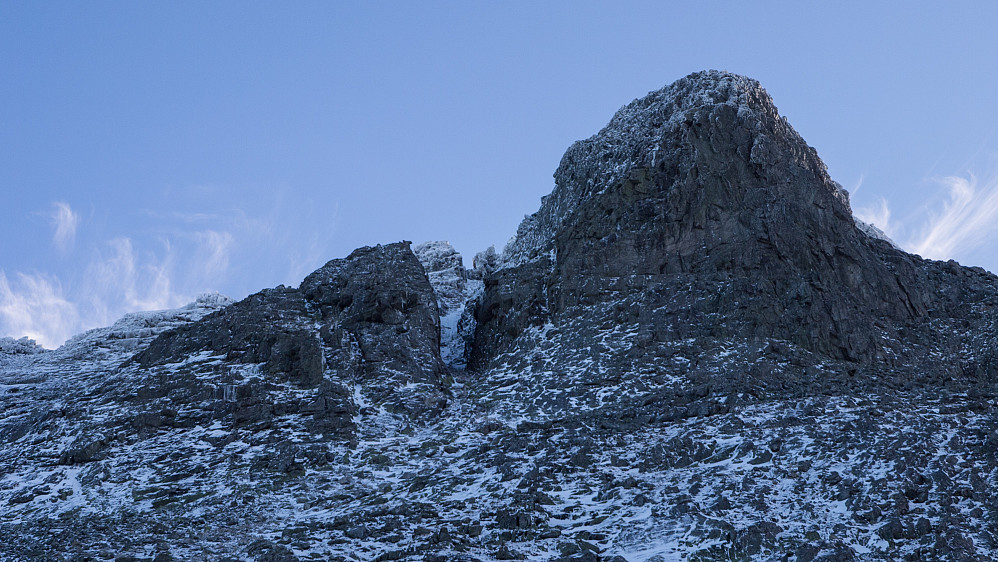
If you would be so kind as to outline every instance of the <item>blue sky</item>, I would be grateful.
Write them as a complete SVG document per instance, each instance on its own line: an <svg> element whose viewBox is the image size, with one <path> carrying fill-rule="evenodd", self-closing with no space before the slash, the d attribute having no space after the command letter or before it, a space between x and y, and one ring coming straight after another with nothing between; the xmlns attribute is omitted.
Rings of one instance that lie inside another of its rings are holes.
<svg viewBox="0 0 998 562"><path fill-rule="evenodd" d="M6 1L0 5L0 183L4 200L0 237L0 336L30 336L49 347L84 329L108 324L128 311L180 306L202 292L218 291L236 298L275 284L297 285L309 271L364 244L449 239L467 258L494 243L499 249L553 186L552 173L570 142L595 134L621 105L699 69L721 68L760 79L780 109L850 192L856 213L876 222L906 249L998 271L998 2L682 2L108 2L74 3Z"/></svg>

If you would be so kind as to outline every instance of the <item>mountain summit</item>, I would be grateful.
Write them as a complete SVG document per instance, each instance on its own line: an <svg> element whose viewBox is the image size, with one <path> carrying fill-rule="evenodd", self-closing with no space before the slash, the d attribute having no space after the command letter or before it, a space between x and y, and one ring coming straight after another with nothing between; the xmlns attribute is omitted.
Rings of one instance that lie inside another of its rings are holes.
<svg viewBox="0 0 998 562"><path fill-rule="evenodd" d="M867 234L853 220L847 193L831 179L816 153L779 114L769 95L753 80L721 71L696 73L623 107L600 133L570 147L555 174L556 186L536 213L526 218L502 256L503 269L486 285L473 364L484 368L507 350L520 355L537 345L530 337L520 346L516 339L529 326L572 324L571 331L592 339L598 326L613 318L615 326L633 326L639 346L653 353L693 338L698 347L739 345L745 357L751 348L780 348L791 354L809 354L812 363L843 362L834 371L863 374L860 380L902 385L929 372L942 381L994 372L994 277L982 271L922 260ZM796 386L807 378L790 371L778 384ZM956 336L953 323L975 324Z"/></svg>
<svg viewBox="0 0 998 562"><path fill-rule="evenodd" d="M990 560L998 556L997 504L991 490L998 482L998 418L996 414L998 279L987 271L907 255L854 221L846 194L756 81L726 72L698 72L624 106L600 133L569 148L555 174L555 189L523 223L502 253L482 252L470 270L447 242L378 244L329 262L294 287L269 288L235 303L215 296L178 310L132 315L110 327L81 334L54 352L19 344L0 345L0 553L5 559L230 560L419 560L463 562L519 559L646 562L672 560Z"/></svg>

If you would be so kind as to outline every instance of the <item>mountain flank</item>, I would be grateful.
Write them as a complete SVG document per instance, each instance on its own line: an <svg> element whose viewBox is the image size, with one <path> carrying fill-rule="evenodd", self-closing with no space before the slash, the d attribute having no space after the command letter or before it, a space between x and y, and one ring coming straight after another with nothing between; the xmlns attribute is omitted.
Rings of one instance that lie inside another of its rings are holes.
<svg viewBox="0 0 998 562"><path fill-rule="evenodd" d="M756 81L723 71L695 73L622 107L601 132L570 147L554 174L555 187L501 252L481 252L469 268L447 242L395 243L362 248L311 273L299 286L266 289L237 302L209 295L180 310L130 315L113 326L81 334L56 351L42 351L25 341L0 342L0 552L9 560L428 560L432 561L555 560L658 562L669 560L991 560L998 557L998 420L996 413L998 278L983 270L906 254L853 218L846 194Z"/></svg>

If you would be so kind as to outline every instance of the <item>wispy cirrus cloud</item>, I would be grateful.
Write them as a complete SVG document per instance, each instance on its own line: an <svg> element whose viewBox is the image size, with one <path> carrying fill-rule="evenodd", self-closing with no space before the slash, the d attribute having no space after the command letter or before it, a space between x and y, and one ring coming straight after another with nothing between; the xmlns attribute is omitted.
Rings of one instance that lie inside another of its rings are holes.
<svg viewBox="0 0 998 562"><path fill-rule="evenodd" d="M967 177L949 176L937 179L937 183L945 189L945 199L938 211L927 211L920 222L904 224L893 220L888 201L881 197L874 206L856 208L853 213L858 219L876 226L897 242L906 250L930 259L945 260L967 255L998 241L998 173L984 182L971 173Z"/></svg>
<svg viewBox="0 0 998 562"><path fill-rule="evenodd" d="M47 348L56 348L70 337L85 330L110 324L128 312L174 308L192 300L192 296L176 292L173 267L177 253L167 240L159 252L137 252L131 238L121 237L106 241L86 267L81 280L67 287L55 275L18 273L10 277L0 270L0 334L16 337L27 336Z"/></svg>
<svg viewBox="0 0 998 562"><path fill-rule="evenodd" d="M933 259L950 259L959 252L970 250L990 241L994 234L998 233L998 177L982 184L974 175L965 178L952 176L943 178L939 181L948 189L949 199L943 206L942 212L933 214L918 236L910 245L913 251L925 257Z"/></svg>
<svg viewBox="0 0 998 562"><path fill-rule="evenodd" d="M197 293L211 290L225 279L228 271L231 251L237 241L234 235L226 231L204 230L159 239L158 245L141 244L129 237L113 238L92 249L93 253L80 278L72 285L66 286L54 275L16 273L9 277L0 270L0 335L27 336L47 348L57 347L70 337L87 329L109 325L128 312L175 308L193 300Z"/></svg>
<svg viewBox="0 0 998 562"><path fill-rule="evenodd" d="M194 233L193 237L198 246L200 268L206 278L211 279L217 279L222 277L228 269L231 252L235 241L234 235L226 231L206 230Z"/></svg>
<svg viewBox="0 0 998 562"><path fill-rule="evenodd" d="M53 248L63 253L74 249L71 259L60 260L58 268L42 273L12 271L9 267L0 282L0 336L28 336L49 348L62 344L68 337L91 328L109 325L128 312L179 307L203 292L221 291L237 297L250 291L280 283L297 283L305 274L322 264L334 231L336 209L323 209L278 191L271 204L245 209L226 199L216 206L197 197L186 203L169 200L159 209L133 211L144 218L133 232L101 234L103 223L85 220L67 203L55 202L45 216L50 224Z"/></svg>
<svg viewBox="0 0 998 562"><path fill-rule="evenodd" d="M854 215L862 221L877 227L887 235L893 239L895 236L895 225L891 221L891 212L887 200L882 197L878 197L877 205L873 207L863 207L854 209Z"/></svg>
<svg viewBox="0 0 998 562"><path fill-rule="evenodd" d="M96 325L109 324L127 311L166 309L184 304L190 297L174 292L172 271L176 255L169 241L164 241L161 254L146 252L141 255L137 253L130 238L121 237L107 241L104 247L86 269L83 283L91 313L89 317Z"/></svg>
<svg viewBox="0 0 998 562"><path fill-rule="evenodd" d="M58 201L53 203L53 209L50 218L54 230L53 235L53 242L59 250L65 252L71 250L74 244L78 227L80 223L80 215L74 211L69 204L65 202Z"/></svg>
<svg viewBox="0 0 998 562"><path fill-rule="evenodd" d="M79 311L77 305L68 300L58 279L43 275L31 275L17 272L12 283L3 271L0 271L0 328L6 333L29 337L45 347L52 348L56 347L79 330Z"/></svg>

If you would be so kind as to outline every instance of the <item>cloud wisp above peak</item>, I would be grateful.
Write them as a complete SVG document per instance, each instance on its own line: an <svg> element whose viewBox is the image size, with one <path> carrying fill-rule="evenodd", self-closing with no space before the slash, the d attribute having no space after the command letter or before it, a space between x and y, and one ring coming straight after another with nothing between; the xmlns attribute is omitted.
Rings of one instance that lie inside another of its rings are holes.
<svg viewBox="0 0 998 562"><path fill-rule="evenodd" d="M67 299L58 279L39 274L32 275L21 273L16 274L12 284L4 272L0 270L0 326L8 333L27 337L48 348L54 348L79 331L79 314L78 307Z"/></svg>
<svg viewBox="0 0 998 562"><path fill-rule="evenodd" d="M53 236L53 243L61 252L67 252L72 249L75 242L76 234L80 221L80 215L74 211L68 203L60 201L52 203L53 208L50 218L54 229Z"/></svg>
<svg viewBox="0 0 998 562"><path fill-rule="evenodd" d="M887 200L882 197L878 197L876 206L872 207L862 207L854 210L854 215L864 222L875 226L892 239L896 236L895 229L895 224L891 222L891 212Z"/></svg>
<svg viewBox="0 0 998 562"><path fill-rule="evenodd" d="M876 226L893 239L899 242L901 247L925 258L938 260L959 259L974 253L998 240L998 173L983 181L971 173L967 177L949 176L935 180L945 189L945 200L940 204L941 210L933 211L927 210L920 224L904 224L893 220L887 199L880 197L874 206L856 208L854 214L858 219ZM905 239L900 238L900 233L909 233Z"/></svg>
<svg viewBox="0 0 998 562"><path fill-rule="evenodd" d="M96 325L107 324L114 321L125 311L165 309L182 305L186 298L173 292L172 266L175 259L173 249L167 240L163 245L162 256L149 251L140 256L135 250L133 241L125 236L107 241L106 248L87 268L84 285L92 308L92 316Z"/></svg>
<svg viewBox="0 0 998 562"><path fill-rule="evenodd" d="M60 260L53 269L40 272L14 267L0 273L0 336L29 337L47 348L57 347L71 336L93 328L109 325L130 312L176 308L190 302L196 294L218 292L238 298L260 288L285 283L295 283L320 264L329 251L336 222L316 206L302 205L295 199L278 192L271 204L257 208L233 206L232 202L168 201L160 209L136 211L140 219L130 231L106 232L99 221L84 221L67 202L55 202L45 216L53 250L68 258Z"/></svg>
<svg viewBox="0 0 998 562"><path fill-rule="evenodd" d="M200 249L200 261L202 265L202 270L206 278L219 280L223 278L228 269L231 251L235 241L234 236L228 231L206 230L194 233L194 237Z"/></svg>
<svg viewBox="0 0 998 562"><path fill-rule="evenodd" d="M998 177L982 184L977 177L971 175L967 178L951 176L943 178L939 181L948 189L949 199L943 206L942 212L932 215L928 223L911 246L914 252L931 259L949 259L956 254L972 250L989 241L998 229Z"/></svg>

